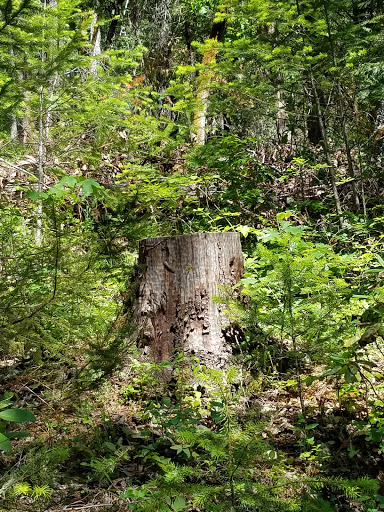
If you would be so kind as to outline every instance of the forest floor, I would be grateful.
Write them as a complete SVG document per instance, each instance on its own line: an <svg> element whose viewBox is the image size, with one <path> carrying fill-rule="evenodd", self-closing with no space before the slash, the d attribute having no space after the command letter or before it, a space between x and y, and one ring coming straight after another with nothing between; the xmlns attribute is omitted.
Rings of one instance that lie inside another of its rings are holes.
<svg viewBox="0 0 384 512"><path fill-rule="evenodd" d="M153 441L164 436L164 429L145 414L160 394L169 396L172 403L177 400L178 392L172 387L160 388L157 379L138 382L136 372L118 370L100 384L91 382L84 386L76 367L52 362L47 366L15 359L0 361L0 393L13 392L16 407L28 408L36 415L36 422L28 424L29 437L13 441L13 453L0 455L0 488L5 497L0 504L0 512L49 511L131 511L129 500L119 498L131 481L145 481L147 472L153 477L154 469L143 454L149 439ZM285 460L292 475L318 475L325 467L328 474L349 479L367 477L378 479L382 495L384 484L384 453L365 442L366 432L356 427L355 420L365 415L364 397L350 396L342 399L332 383L316 379L303 393L307 419L304 423L295 380L274 378L250 392L241 385L232 396L234 414L240 423L253 422L264 425L259 435L274 447L273 457ZM24 494L17 484L23 484L46 489L46 496L33 497L27 488ZM198 399L193 407L203 408L205 390L196 393L192 387L186 386L186 393ZM346 509L340 496L339 510L363 511L359 502L349 500ZM202 412L200 428L215 428L211 417ZM384 359L377 363L379 371L384 374ZM313 373L313 368L308 369L308 375Z"/></svg>

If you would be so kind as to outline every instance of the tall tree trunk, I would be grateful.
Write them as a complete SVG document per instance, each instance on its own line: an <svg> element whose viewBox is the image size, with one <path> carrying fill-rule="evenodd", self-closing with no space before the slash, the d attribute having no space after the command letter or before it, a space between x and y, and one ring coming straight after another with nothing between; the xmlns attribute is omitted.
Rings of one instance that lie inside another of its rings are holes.
<svg viewBox="0 0 384 512"><path fill-rule="evenodd" d="M126 3L124 3L120 0L113 3L110 7L110 16L112 16L112 19L110 23L106 37L105 44L105 48L110 48L116 35L120 16L122 8L124 10ZM123 16L125 13L123 11Z"/></svg>
<svg viewBox="0 0 384 512"><path fill-rule="evenodd" d="M139 338L149 349L151 356L157 361L170 360L176 348L197 356L203 364L212 367L224 367L231 354L231 348L227 340L233 332L228 328L229 320L225 314L221 305L214 301L214 296L222 292L222 287L235 285L240 279L243 271L243 259L239 233L228 232L226 233L210 233L145 239L140 242L139 257L139 269L142 273L140 277L137 301L134 315Z"/></svg>
<svg viewBox="0 0 384 512"><path fill-rule="evenodd" d="M125 0L123 7L121 19L121 24L119 34L119 36L126 35L125 18L128 8L129 0Z"/></svg>

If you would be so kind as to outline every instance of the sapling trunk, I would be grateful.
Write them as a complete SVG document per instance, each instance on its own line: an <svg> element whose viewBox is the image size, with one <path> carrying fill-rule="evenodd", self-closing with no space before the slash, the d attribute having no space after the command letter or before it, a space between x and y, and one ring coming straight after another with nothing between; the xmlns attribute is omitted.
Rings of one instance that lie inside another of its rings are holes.
<svg viewBox="0 0 384 512"><path fill-rule="evenodd" d="M43 190L44 180L45 152L45 137L44 108L44 94L43 87L41 85L39 95L39 118L38 122L39 126L38 141L38 177L37 190L40 194ZM42 237L42 202L40 198L39 200L37 214L37 224L35 237L35 241L36 245L40 246Z"/></svg>
<svg viewBox="0 0 384 512"><path fill-rule="evenodd" d="M320 101L315 80L312 71L310 73L311 82L317 108L318 118L321 133L322 137L322 144L327 163L331 181L331 185L333 193L335 204L337 214L340 227L342 227L342 211L340 199L338 192L336 183L335 168L331 157L331 153L328 142L328 137Z"/></svg>
<svg viewBox="0 0 384 512"><path fill-rule="evenodd" d="M351 154L345 111L341 84L338 78L336 82L337 100L339 107L341 119L341 127L345 148L348 166L348 172L352 180L352 190L354 203L357 210L360 210L360 204L355 171ZM323 4L327 25L328 37L330 44L333 63L336 69L338 65L334 48L333 38L332 37L327 7L325 1Z"/></svg>
<svg viewBox="0 0 384 512"><path fill-rule="evenodd" d="M38 175L37 190L40 194L43 190L44 180L45 152L46 149L45 144L46 129L45 131L44 94L44 86L40 84L39 93L39 106L38 129ZM37 246L41 246L42 232L42 220L43 208L41 199L39 199L37 214L37 224L35 236L35 242ZM44 75L44 63L46 58L45 53L45 32L44 28L45 20L45 14L47 6L46 0L44 0L42 7L43 9L43 29L42 36L41 59L41 70Z"/></svg>

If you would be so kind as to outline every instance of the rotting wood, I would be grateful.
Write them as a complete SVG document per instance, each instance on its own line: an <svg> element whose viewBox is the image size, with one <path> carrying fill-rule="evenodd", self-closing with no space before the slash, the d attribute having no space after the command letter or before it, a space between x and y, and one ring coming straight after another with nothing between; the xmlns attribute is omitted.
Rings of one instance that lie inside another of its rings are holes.
<svg viewBox="0 0 384 512"><path fill-rule="evenodd" d="M204 364L210 367L222 367L226 365L231 354L229 339L233 334L233 330L228 328L229 320L224 311L225 306L214 300L214 296L223 293L223 289L234 285L242 278L243 268L243 259L239 233L228 232L224 233L209 233L144 239L140 242L139 255L139 282L135 312L135 321L140 339L155 361L170 360L177 348L194 355Z"/></svg>

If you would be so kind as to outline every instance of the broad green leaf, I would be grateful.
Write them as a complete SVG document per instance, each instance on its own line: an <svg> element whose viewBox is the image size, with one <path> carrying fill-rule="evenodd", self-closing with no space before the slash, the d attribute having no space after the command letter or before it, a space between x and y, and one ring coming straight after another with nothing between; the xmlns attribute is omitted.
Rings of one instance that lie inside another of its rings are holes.
<svg viewBox="0 0 384 512"><path fill-rule="evenodd" d="M346 383L349 383L354 382L355 378L354 377L348 368L345 372L345 379Z"/></svg>
<svg viewBox="0 0 384 512"><path fill-rule="evenodd" d="M31 190L26 193L27 197L33 201L35 201L40 197L40 193L34 190Z"/></svg>
<svg viewBox="0 0 384 512"><path fill-rule="evenodd" d="M175 499L172 506L175 511L183 510L185 508L186 504L184 497L180 496L179 496L175 498Z"/></svg>
<svg viewBox="0 0 384 512"><path fill-rule="evenodd" d="M116 450L116 448L115 444L114 444L110 442L106 441L104 444L109 450L114 451Z"/></svg>
<svg viewBox="0 0 384 512"><path fill-rule="evenodd" d="M254 231L254 228L253 228L249 226L243 225L239 225L237 226L236 227L237 232L238 231L246 238L250 232Z"/></svg>
<svg viewBox="0 0 384 512"><path fill-rule="evenodd" d="M5 400L0 402L0 409L3 409L10 406L12 403L13 402L9 400Z"/></svg>
<svg viewBox="0 0 384 512"><path fill-rule="evenodd" d="M286 212L282 212L277 214L276 217L277 220L280 221L288 219L292 216L292 212L288 212L290 211Z"/></svg>
<svg viewBox="0 0 384 512"><path fill-rule="evenodd" d="M211 412L211 416L215 421L220 422L222 420L222 416L220 412L212 410Z"/></svg>
<svg viewBox="0 0 384 512"><path fill-rule="evenodd" d="M22 409L6 409L8 410L0 411L0 418L7 421L16 422L31 422L36 421L35 417L30 411Z"/></svg>
<svg viewBox="0 0 384 512"><path fill-rule="evenodd" d="M308 430L313 429L317 427L318 425L318 423L315 423L307 425L306 424L305 429Z"/></svg>
<svg viewBox="0 0 384 512"><path fill-rule="evenodd" d="M86 196L93 194L96 189L100 189L102 187L93 179L90 178L80 182L79 185L82 190L83 194Z"/></svg>
<svg viewBox="0 0 384 512"><path fill-rule="evenodd" d="M71 189L75 187L77 183L77 178L74 176L67 176L63 178L62 178L59 183L58 185L66 185Z"/></svg>
<svg viewBox="0 0 384 512"><path fill-rule="evenodd" d="M259 235L259 239L263 242L275 241L281 237L281 234L276 229L270 228L262 231Z"/></svg>
<svg viewBox="0 0 384 512"><path fill-rule="evenodd" d="M29 437L30 433L26 431L21 431L23 432L7 432L7 437L10 439L17 439Z"/></svg>
<svg viewBox="0 0 384 512"><path fill-rule="evenodd" d="M3 434L0 433L0 450L4 451L5 452L10 452L11 450L11 444L8 438L8 437Z"/></svg>

